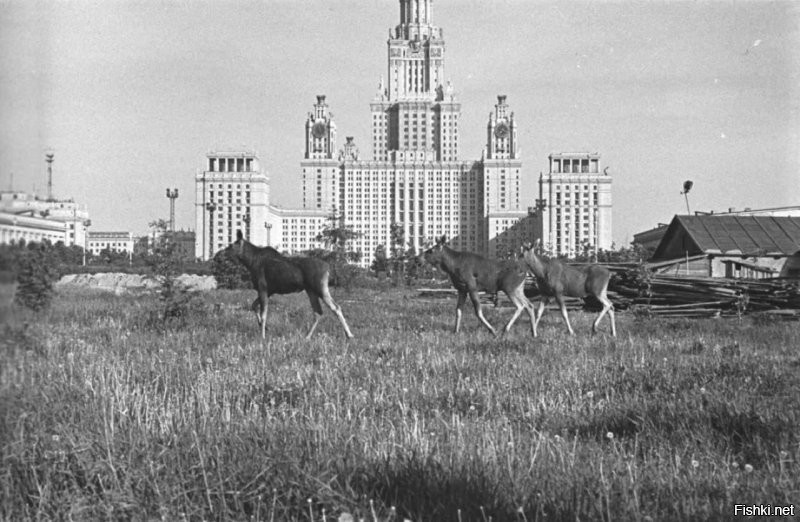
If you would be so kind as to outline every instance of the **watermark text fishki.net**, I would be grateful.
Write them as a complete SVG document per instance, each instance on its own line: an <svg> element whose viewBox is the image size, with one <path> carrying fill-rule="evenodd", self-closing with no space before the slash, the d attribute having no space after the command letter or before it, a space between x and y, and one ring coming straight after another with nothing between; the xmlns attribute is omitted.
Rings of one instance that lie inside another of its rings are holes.
<svg viewBox="0 0 800 522"><path fill-rule="evenodd" d="M782 506L767 504L758 505L754 504L735 504L734 509L734 516L745 516L749 517L756 516L795 516L795 507L793 504Z"/></svg>

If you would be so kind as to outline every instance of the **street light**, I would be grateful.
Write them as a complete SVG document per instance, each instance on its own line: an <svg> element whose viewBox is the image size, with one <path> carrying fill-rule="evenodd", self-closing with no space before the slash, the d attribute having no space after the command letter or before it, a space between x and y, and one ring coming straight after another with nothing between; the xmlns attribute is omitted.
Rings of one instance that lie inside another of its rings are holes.
<svg viewBox="0 0 800 522"><path fill-rule="evenodd" d="M598 262L598 255L599 231L598 214L599 216L598 208L595 206L593 210L594 220L594 225L593 223L594 231L594 259L595 263Z"/></svg>
<svg viewBox="0 0 800 522"><path fill-rule="evenodd" d="M687 209L687 214L689 215L691 214L689 206L688 197L688 193L691 189L693 186L693 182L690 180L686 180L683 185L683 191L680 193L685 196L686 205Z"/></svg>
<svg viewBox="0 0 800 522"><path fill-rule="evenodd" d="M217 207L216 203L211 202L207 202L205 207L209 214L209 259L213 257L213 215Z"/></svg>
<svg viewBox="0 0 800 522"><path fill-rule="evenodd" d="M170 232L174 232L175 226L175 201L178 197L178 189L176 188L171 191L168 187L166 190L166 197L170 199Z"/></svg>
<svg viewBox="0 0 800 522"><path fill-rule="evenodd" d="M52 164L54 160L54 154L52 151L48 150L45 155L47 164L47 177L48 175L47 184L47 201L49 202L53 201L52 188Z"/></svg>
<svg viewBox="0 0 800 522"><path fill-rule="evenodd" d="M272 224L270 223L265 222L265 227L267 231L267 246L271 246L271 232Z"/></svg>
<svg viewBox="0 0 800 522"><path fill-rule="evenodd" d="M82 222L84 229L84 237L83 260L83 266L86 266L86 254L88 246L88 228L92 223L90 219L87 219Z"/></svg>

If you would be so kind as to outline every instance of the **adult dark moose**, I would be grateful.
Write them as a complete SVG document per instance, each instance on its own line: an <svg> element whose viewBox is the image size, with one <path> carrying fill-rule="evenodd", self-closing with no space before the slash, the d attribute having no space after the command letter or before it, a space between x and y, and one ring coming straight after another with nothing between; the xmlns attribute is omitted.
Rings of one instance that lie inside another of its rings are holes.
<svg viewBox="0 0 800 522"><path fill-rule="evenodd" d="M257 247L244 239L241 231L237 231L237 240L226 249L234 254L250 273L253 286L259 294L253 304L261 328L262 338L266 337L266 325L269 296L276 294L286 294L305 291L316 315L315 320L307 334L306 339L311 337L323 313L320 303L320 299L335 313L341 323L348 338L353 337L341 310L331 296L328 283L330 272L329 264L319 259L299 256L288 257L281 254L272 247Z"/></svg>

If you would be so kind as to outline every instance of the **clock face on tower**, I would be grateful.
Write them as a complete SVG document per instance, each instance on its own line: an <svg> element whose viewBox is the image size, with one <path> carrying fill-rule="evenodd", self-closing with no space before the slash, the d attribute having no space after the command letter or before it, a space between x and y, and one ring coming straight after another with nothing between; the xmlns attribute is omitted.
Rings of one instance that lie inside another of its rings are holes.
<svg viewBox="0 0 800 522"><path fill-rule="evenodd" d="M314 124L312 128L312 133L314 137L319 139L324 137L326 131L326 127L324 123L320 121Z"/></svg>
<svg viewBox="0 0 800 522"><path fill-rule="evenodd" d="M508 137L509 131L508 125L502 122L496 126L495 131L495 136L498 138L504 138Z"/></svg>

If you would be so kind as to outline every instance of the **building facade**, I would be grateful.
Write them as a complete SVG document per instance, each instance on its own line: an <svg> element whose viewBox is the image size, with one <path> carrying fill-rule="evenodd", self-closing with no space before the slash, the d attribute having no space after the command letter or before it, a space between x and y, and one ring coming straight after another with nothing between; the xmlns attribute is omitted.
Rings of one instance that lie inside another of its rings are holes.
<svg viewBox="0 0 800 522"><path fill-rule="evenodd" d="M61 241L67 246L86 247L87 230L91 223L86 206L78 204L72 200L48 199L41 198L35 195L19 191L2 191L0 195L0 242L5 243L22 239L29 242L40 241L46 239L54 243Z"/></svg>
<svg viewBox="0 0 800 522"><path fill-rule="evenodd" d="M612 249L612 177L607 174L607 169L600 170L600 154L576 152L572 153L554 153L549 156L549 173L540 175L539 184L539 197L531 210L535 218L536 237L541 239L543 247L552 255L561 255L572 257L578 254L599 249Z"/></svg>
<svg viewBox="0 0 800 522"><path fill-rule="evenodd" d="M270 221L269 210L269 179L262 170L255 152L242 151L208 152L205 168L195 175L195 257L206 260L235 240L237 230L241 230L246 238L252 242L260 245L267 244L267 225Z"/></svg>
<svg viewBox="0 0 800 522"><path fill-rule="evenodd" d="M319 96L305 123L305 156L302 162L303 209L340 216L359 235L350 247L362 253L362 265L368 267L380 247L387 255L392 246L394 229L400 230L405 248L417 251L434 238L446 235L453 248L500 256L531 235L532 229L520 198L522 167L517 144L517 125L504 96L500 95L487 123L487 139L481 159L464 161L459 159L459 146L461 107L450 82L445 80L445 44L441 29L432 23L432 0L400 0L400 23L391 29L387 45L387 81L381 80L370 108L372 119L372 157L365 160L350 136L337 152L336 126L325 96Z"/></svg>
<svg viewBox="0 0 800 522"><path fill-rule="evenodd" d="M587 242L605 248L611 247L611 177L598 172L598 155L586 159L585 172L583 158L567 155L551 156L551 170L546 191L540 180L540 200L545 192L554 214L546 219L529 212L530 202L521 201L521 187L527 182L519 149L519 127L505 95L499 95L487 118L483 150L478 159L460 160L461 104L445 72L445 44L442 29L433 24L433 0L400 0L400 18L387 39L387 69L370 104L372 155L364 156L351 136L339 146L337 126L326 95L318 95L302 126L305 139L301 170L302 209L286 209L270 204L268 176L259 170L257 157L243 153L209 154L207 168L196 176L196 203L197 257L207 259L234 239L238 228L254 243L293 253L323 246L316 238L333 219L352 228L358 235L349 248L362 254L361 266L369 266L380 248L387 254L396 247L398 234L405 248L419 252L428 242L445 235L453 248L498 257L512 256L521 243L540 237L560 252L573 254Z"/></svg>
<svg viewBox="0 0 800 522"><path fill-rule="evenodd" d="M0 211L0 244L17 243L24 240L26 243L48 241L54 244L65 239L67 230L64 223L59 221L33 216L22 214L16 214Z"/></svg>
<svg viewBox="0 0 800 522"><path fill-rule="evenodd" d="M130 258L134 253L136 239L131 232L111 231L94 231L88 233L88 252L95 256L106 250L116 253L122 253L127 254Z"/></svg>

